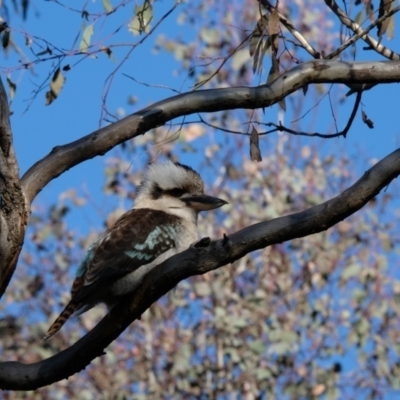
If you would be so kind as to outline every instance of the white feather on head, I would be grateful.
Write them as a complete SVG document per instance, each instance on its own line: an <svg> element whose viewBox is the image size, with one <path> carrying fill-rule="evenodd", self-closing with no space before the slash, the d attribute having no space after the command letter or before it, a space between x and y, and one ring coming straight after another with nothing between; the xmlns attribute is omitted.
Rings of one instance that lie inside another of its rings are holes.
<svg viewBox="0 0 400 400"><path fill-rule="evenodd" d="M151 208L169 212L184 218L197 219L197 213L187 207L187 205L177 197L169 196L167 192L176 189L180 189L186 194L191 196L196 195L200 195L204 193L204 184L202 179L199 174L190 167L185 165L168 160L163 162L155 163L150 164L145 172L143 180L139 188L136 196L134 208Z"/></svg>
<svg viewBox="0 0 400 400"><path fill-rule="evenodd" d="M188 193L192 195L204 193L204 184L202 179L199 174L190 167L179 163L175 163L169 160L157 163L153 163L149 165L145 172L144 178L138 190L138 196L145 192L150 194L156 184L162 191L166 191L178 188L185 190Z"/></svg>

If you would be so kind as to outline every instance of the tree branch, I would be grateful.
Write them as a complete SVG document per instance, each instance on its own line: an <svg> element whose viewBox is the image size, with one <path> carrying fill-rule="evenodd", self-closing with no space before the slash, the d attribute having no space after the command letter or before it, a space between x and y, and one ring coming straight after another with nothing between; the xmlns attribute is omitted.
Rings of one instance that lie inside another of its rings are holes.
<svg viewBox="0 0 400 400"><path fill-rule="evenodd" d="M72 167L86 160L105 153L120 143L142 134L175 118L199 112L214 112L233 109L252 109L268 107L278 102L289 94L310 83L379 83L400 82L400 61L384 62L345 62L333 60L315 60L300 65L284 73L268 84L257 87L237 87L225 89L215 89L199 91L178 95L156 103L121 120L84 137L74 142L54 148L51 153L32 166L23 177L21 183L28 201L31 202L44 186L53 179Z"/></svg>
<svg viewBox="0 0 400 400"><path fill-rule="evenodd" d="M371 168L353 185L335 198L301 212L252 225L218 241L212 242L206 247L193 247L169 259L151 271L136 293L115 308L91 331L71 347L43 361L32 364L25 364L17 362L0 362L0 388L4 390L33 390L65 378L83 369L95 358L103 354L103 350L152 304L174 287L182 280L194 275L203 274L239 259L250 252L272 245L326 230L357 211L373 198L396 177L400 174L400 148Z"/></svg>
<svg viewBox="0 0 400 400"><path fill-rule="evenodd" d="M332 59L342 53L345 49L353 44L362 37L366 35L368 32L388 18L389 18L400 10L400 6L398 6L386 13L381 17L377 19L371 24L367 28L363 29L359 25L359 29L356 30L354 35L339 47L324 58L326 59ZM389 58L394 59L393 56ZM357 25L354 21L353 24Z"/></svg>
<svg viewBox="0 0 400 400"><path fill-rule="evenodd" d="M282 132L286 132L295 135L302 136L315 137L319 137L328 139L337 137L342 136L346 139L347 134L350 129L355 117L361 101L362 95L362 91L358 91L357 94L353 109L349 119L345 127L342 131L331 134L324 134L316 132L313 133L297 131L291 129L284 126L280 123L278 124L270 122L263 125L269 126L273 126L276 128L267 132L258 132L259 136L269 134L276 131Z"/></svg>
<svg viewBox="0 0 400 400"><path fill-rule="evenodd" d="M297 39L300 44L310 55L316 59L321 59L321 53L312 47L312 46L306 39L294 26L285 16L278 11L279 20L285 27L293 36L293 37ZM270 13L277 7L272 6L272 4L267 0L258 0Z"/></svg>
<svg viewBox="0 0 400 400"><path fill-rule="evenodd" d="M12 142L12 136L9 118L9 108L6 93L0 77L0 297L2 296L13 274L23 242L27 223L27 212L24 198L19 181L19 170Z"/></svg>
<svg viewBox="0 0 400 400"><path fill-rule="evenodd" d="M342 10L340 8L334 0L324 0L326 5L337 15L343 25L347 26L350 29L357 34L362 34L364 31L360 25L355 22ZM363 40L378 53L387 58L391 60L400 60L400 55L397 53L384 46L372 37L366 34L365 33L362 37Z"/></svg>

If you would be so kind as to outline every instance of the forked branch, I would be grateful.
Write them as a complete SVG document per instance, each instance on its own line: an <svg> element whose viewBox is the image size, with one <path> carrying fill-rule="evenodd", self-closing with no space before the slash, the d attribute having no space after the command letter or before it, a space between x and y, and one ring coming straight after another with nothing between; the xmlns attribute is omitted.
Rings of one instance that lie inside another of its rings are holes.
<svg viewBox="0 0 400 400"><path fill-rule="evenodd" d="M138 291L129 299L117 307L109 314L90 332L71 347L43 361L32 364L25 364L17 362L0 362L0 390L33 390L66 378L83 369L94 359L103 354L105 348L114 340L136 319L156 301L174 287L182 280L194 275L202 274L221 267L238 259L251 252L268 246L326 230L357 211L372 199L395 178L400 174L400 148L371 168L353 185L335 198L301 212L250 226L218 241L211 242L207 247L193 247L171 258L151 271Z"/></svg>
<svg viewBox="0 0 400 400"><path fill-rule="evenodd" d="M361 38L374 50L386 58L392 60L400 60L400 54L399 54L384 46L376 40L371 36L365 33L362 27L355 22L340 8L334 0L324 0L326 5L335 13L343 25L344 25L350 29L356 34L362 34ZM398 7L391 11L382 18L382 20L392 15L398 11Z"/></svg>
<svg viewBox="0 0 400 400"><path fill-rule="evenodd" d="M314 133L310 132L305 132L293 130L284 126L280 123L278 124L270 122L265 124L267 126L274 126L275 128L267 132L260 132L257 134L262 135L269 134L277 131L282 132L286 132L295 135L299 136L318 137L327 139L339 137L341 136L345 138L352 125L360 104L362 95L362 91L358 91L357 94L353 109L348 121L345 127L342 131L331 134L326 134L315 132Z"/></svg>

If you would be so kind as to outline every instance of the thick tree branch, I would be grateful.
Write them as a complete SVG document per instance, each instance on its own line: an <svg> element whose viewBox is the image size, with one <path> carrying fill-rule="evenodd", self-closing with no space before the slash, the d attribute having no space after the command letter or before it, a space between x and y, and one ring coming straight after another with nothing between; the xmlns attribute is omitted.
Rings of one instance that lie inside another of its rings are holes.
<svg viewBox="0 0 400 400"><path fill-rule="evenodd" d="M326 230L357 211L373 198L396 177L400 174L400 148L385 158L365 173L363 177L353 185L335 198L301 212L250 226L223 239L210 244L206 247L193 247L171 258L150 272L138 291L110 313L91 331L71 347L43 361L29 365L16 362L0 362L0 388L12 390L33 390L65 378L83 369L95 358L103 354L103 350L152 304L182 280L194 275L203 274L239 259L250 252L268 246Z"/></svg>
<svg viewBox="0 0 400 400"><path fill-rule="evenodd" d="M4 292L13 274L23 242L24 238L27 221L27 211L25 208L25 203L19 180L19 170L12 142L12 136L9 118L9 108L6 93L0 77L0 297Z"/></svg>
<svg viewBox="0 0 400 400"><path fill-rule="evenodd" d="M172 97L154 104L119 121L71 143L53 148L51 153L31 167L22 178L22 186L29 202L33 200L40 190L50 181L72 167L95 156L104 154L115 146L127 140L142 134L151 129L178 117L201 112L214 112L233 109L253 109L271 106L295 91L310 83L376 83L400 82L400 61L382 62L351 62L316 60L300 65L284 73L268 84L257 87L237 87L225 89L215 89L192 92Z"/></svg>

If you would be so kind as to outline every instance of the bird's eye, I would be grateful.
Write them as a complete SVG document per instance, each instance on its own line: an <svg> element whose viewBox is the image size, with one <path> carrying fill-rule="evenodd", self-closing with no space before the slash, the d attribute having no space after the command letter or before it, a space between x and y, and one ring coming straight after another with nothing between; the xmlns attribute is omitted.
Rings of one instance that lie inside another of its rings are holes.
<svg viewBox="0 0 400 400"><path fill-rule="evenodd" d="M186 192L182 189L178 188L174 188L169 191L169 194L174 197L180 197Z"/></svg>

